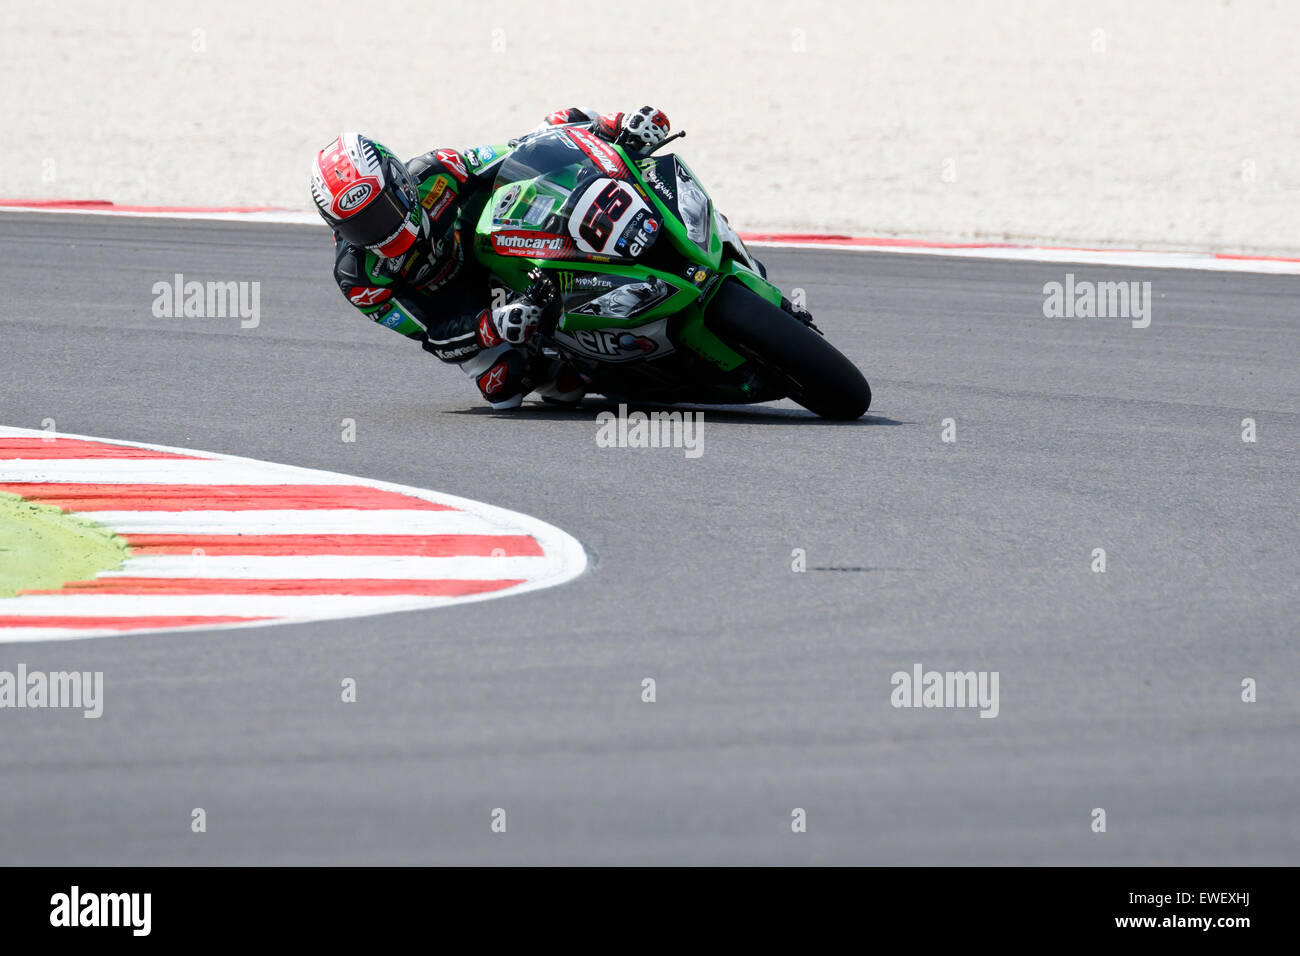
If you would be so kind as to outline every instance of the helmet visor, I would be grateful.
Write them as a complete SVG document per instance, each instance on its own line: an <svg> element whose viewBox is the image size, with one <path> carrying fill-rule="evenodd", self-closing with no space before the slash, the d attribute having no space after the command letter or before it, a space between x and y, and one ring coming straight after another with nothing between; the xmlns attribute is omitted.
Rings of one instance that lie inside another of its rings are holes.
<svg viewBox="0 0 1300 956"><path fill-rule="evenodd" d="M408 215L409 209L392 191L385 189L363 208L348 218L336 221L334 227L343 239L354 245L369 247L381 244L398 232Z"/></svg>

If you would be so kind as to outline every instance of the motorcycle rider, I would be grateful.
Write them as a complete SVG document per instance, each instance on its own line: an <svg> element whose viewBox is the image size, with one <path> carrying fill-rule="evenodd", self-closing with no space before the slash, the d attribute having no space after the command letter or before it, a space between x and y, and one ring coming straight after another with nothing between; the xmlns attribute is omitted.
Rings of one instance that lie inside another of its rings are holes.
<svg viewBox="0 0 1300 956"><path fill-rule="evenodd" d="M540 322L558 315L559 299L552 281L536 268L529 275L532 284L520 295L497 285L465 246L491 190L498 154L489 146L475 150L435 149L404 163L378 142L356 133L345 133L318 152L313 163L311 189L319 213L334 231L336 246L334 275L344 296L368 318L414 340L443 361L461 366L494 409L516 408L533 389L545 400L575 403L586 393L582 378L569 364L543 357L534 337ZM596 135L633 151L650 152L666 139L671 125L663 111L647 106L637 111L602 114L576 108L553 111L534 132L560 124L583 123Z"/></svg>

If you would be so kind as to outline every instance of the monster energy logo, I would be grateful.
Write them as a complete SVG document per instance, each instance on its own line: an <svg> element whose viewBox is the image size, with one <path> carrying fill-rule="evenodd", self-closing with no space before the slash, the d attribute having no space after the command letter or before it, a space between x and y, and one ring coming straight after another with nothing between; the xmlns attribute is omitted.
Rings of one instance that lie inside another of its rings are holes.
<svg viewBox="0 0 1300 956"><path fill-rule="evenodd" d="M613 288L615 284L612 280L604 276L596 274L578 274L568 271L562 271L558 273L559 289L562 294L568 294L578 290L596 290L605 291Z"/></svg>

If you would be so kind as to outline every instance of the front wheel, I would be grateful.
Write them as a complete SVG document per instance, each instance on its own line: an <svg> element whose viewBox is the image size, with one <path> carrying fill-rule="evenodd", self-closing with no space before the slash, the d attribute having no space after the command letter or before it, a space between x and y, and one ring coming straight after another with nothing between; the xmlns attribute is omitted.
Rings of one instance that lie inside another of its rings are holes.
<svg viewBox="0 0 1300 956"><path fill-rule="evenodd" d="M784 382L792 399L815 414L829 419L856 420L868 410L872 398L869 384L858 368L818 333L735 280L725 281L708 306L705 315L705 325L729 346Z"/></svg>

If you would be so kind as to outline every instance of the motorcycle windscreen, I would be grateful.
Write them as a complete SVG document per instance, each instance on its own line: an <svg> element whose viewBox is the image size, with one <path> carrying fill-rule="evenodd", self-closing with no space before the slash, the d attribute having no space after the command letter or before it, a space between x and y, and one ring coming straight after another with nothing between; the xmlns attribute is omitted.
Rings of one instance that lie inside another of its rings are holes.
<svg viewBox="0 0 1300 956"><path fill-rule="evenodd" d="M494 184L498 198L493 210L494 248L498 253L529 255L535 258L635 259L654 243L661 223L635 186L626 179L629 172L618 151L583 127L566 127L537 134L519 145L502 163Z"/></svg>

